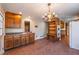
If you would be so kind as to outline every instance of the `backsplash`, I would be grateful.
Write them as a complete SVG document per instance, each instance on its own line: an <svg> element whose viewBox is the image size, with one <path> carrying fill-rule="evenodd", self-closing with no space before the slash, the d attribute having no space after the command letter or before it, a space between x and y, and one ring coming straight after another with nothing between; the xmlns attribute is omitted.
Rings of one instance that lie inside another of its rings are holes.
<svg viewBox="0 0 79 59"><path fill-rule="evenodd" d="M11 29L6 28L5 32L8 33L15 33L24 32L24 30L20 28L16 29L13 29L9 28Z"/></svg>

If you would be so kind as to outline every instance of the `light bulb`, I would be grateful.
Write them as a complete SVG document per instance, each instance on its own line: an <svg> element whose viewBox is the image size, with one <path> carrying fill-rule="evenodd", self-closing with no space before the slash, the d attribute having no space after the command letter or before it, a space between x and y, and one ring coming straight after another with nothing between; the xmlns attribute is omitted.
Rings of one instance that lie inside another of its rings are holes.
<svg viewBox="0 0 79 59"><path fill-rule="evenodd" d="M51 14L49 14L48 16L49 20L51 18Z"/></svg>
<svg viewBox="0 0 79 59"><path fill-rule="evenodd" d="M58 15L55 15L55 17L58 17Z"/></svg>
<svg viewBox="0 0 79 59"><path fill-rule="evenodd" d="M47 16L47 13L43 14L46 16Z"/></svg>
<svg viewBox="0 0 79 59"><path fill-rule="evenodd" d="M19 14L22 14L22 12L19 12Z"/></svg>
<svg viewBox="0 0 79 59"><path fill-rule="evenodd" d="M53 12L53 15L55 15L55 12Z"/></svg>

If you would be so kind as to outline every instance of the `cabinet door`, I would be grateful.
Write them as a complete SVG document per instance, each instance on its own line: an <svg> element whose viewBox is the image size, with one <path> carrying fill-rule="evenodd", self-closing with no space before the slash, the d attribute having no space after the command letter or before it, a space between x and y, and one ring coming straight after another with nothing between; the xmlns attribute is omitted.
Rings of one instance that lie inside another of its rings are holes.
<svg viewBox="0 0 79 59"><path fill-rule="evenodd" d="M29 36L30 35L26 34L25 39L25 43L28 44L29 44Z"/></svg>
<svg viewBox="0 0 79 59"><path fill-rule="evenodd" d="M21 25L21 15L15 15L15 17L14 24L16 28L19 28Z"/></svg>
<svg viewBox="0 0 79 59"><path fill-rule="evenodd" d="M21 16L22 15L9 12L6 12L5 15L5 27L8 28L17 28L21 27Z"/></svg>
<svg viewBox="0 0 79 59"><path fill-rule="evenodd" d="M5 50L12 48L13 48L13 37L11 35L7 36L7 35L3 38L5 38L4 41L4 46Z"/></svg>
<svg viewBox="0 0 79 59"><path fill-rule="evenodd" d="M26 39L25 35L22 35L21 38L21 45L25 45L25 37Z"/></svg>
<svg viewBox="0 0 79 59"><path fill-rule="evenodd" d="M34 42L34 33L31 33L30 36L29 42L32 43Z"/></svg>
<svg viewBox="0 0 79 59"><path fill-rule="evenodd" d="M6 15L5 20L5 26L6 28L10 28L14 27L14 19L10 17L7 17Z"/></svg>
<svg viewBox="0 0 79 59"><path fill-rule="evenodd" d="M18 35L14 35L14 47L17 47L21 45L21 43L20 36Z"/></svg>

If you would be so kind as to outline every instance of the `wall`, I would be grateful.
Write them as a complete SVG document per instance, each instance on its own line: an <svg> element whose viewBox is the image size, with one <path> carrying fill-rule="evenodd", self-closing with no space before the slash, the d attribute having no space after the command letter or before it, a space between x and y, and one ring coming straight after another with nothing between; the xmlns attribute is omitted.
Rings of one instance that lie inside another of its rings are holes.
<svg viewBox="0 0 79 59"><path fill-rule="evenodd" d="M33 20L34 19L29 19L30 23L30 31L34 33L35 33L35 37L36 39L40 39L46 37L47 29L47 24L42 20L41 22L41 19ZM24 17L23 22L28 20L26 19L28 18L25 18ZM35 27L37 24L38 27L37 28ZM24 28L24 27L23 26L23 28Z"/></svg>
<svg viewBox="0 0 79 59"><path fill-rule="evenodd" d="M4 52L4 39L5 31L4 33L5 28L4 27L5 23L3 21L3 34L0 38L0 54L3 54ZM4 18L5 19L4 15L4 11L2 7L1 8L1 3L0 6L0 10ZM6 20L4 20L4 21L5 21Z"/></svg>
<svg viewBox="0 0 79 59"><path fill-rule="evenodd" d="M24 32L24 21L30 21L30 31L34 33L35 33L35 39L39 39L45 37L47 32L47 28L46 23L42 21L39 19L36 20L32 19L27 19L27 17L22 17L24 18L20 21L22 21L21 26L21 28L17 29L10 29L6 28L5 32L6 30L6 33L9 33L20 32ZM35 26L36 25L39 27L35 28Z"/></svg>

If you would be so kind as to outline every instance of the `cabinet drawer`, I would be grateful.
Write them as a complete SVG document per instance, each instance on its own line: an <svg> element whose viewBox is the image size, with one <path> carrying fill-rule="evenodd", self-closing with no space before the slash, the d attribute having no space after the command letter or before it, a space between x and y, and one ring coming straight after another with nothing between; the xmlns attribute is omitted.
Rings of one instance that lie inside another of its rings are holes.
<svg viewBox="0 0 79 59"><path fill-rule="evenodd" d="M13 40L9 39L8 40L4 40L4 46L5 50L12 48L13 48Z"/></svg>
<svg viewBox="0 0 79 59"><path fill-rule="evenodd" d="M7 35L3 37L5 38L3 39L8 40L9 39L10 40L11 39L12 41L13 37L12 35Z"/></svg>

